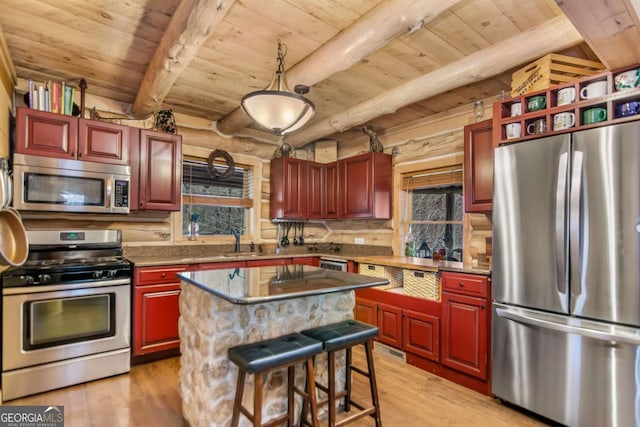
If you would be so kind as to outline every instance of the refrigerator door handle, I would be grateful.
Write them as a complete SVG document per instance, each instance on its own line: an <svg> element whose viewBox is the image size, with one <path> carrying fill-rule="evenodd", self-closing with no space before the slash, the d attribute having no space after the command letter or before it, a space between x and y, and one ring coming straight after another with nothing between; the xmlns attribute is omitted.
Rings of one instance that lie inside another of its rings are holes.
<svg viewBox="0 0 640 427"><path fill-rule="evenodd" d="M568 153L565 152L559 155L556 195L556 222L555 226L556 240L556 259L557 285L558 291L564 294L567 292L566 286L565 261L565 255L564 251L565 245L565 231L566 224L565 220L566 200L567 171L568 163Z"/></svg>
<svg viewBox="0 0 640 427"><path fill-rule="evenodd" d="M625 331L611 332L589 328L575 326L559 323L525 314L515 312L512 310L496 307L495 309L498 316L520 323L552 330L565 333L577 334L586 337L604 341L611 341L629 344L637 346L640 345L640 335Z"/></svg>
<svg viewBox="0 0 640 427"><path fill-rule="evenodd" d="M580 242L581 218L580 209L582 190L582 175L584 153L576 150L573 155L573 165L572 170L569 213L570 217L570 225L569 248L570 256L572 292L574 296L580 295L581 291L580 285L581 281L580 277Z"/></svg>

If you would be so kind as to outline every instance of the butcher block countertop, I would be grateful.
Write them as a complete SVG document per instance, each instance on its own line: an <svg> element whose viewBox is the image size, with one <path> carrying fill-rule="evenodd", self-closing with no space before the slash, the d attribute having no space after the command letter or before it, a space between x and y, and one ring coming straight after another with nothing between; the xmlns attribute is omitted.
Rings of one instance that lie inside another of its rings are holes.
<svg viewBox="0 0 640 427"><path fill-rule="evenodd" d="M487 267L475 267L461 262L447 261L434 261L430 259L401 256L374 256L358 257L352 258L355 262L410 269L414 269L428 271L446 271L485 275L491 275L491 270Z"/></svg>

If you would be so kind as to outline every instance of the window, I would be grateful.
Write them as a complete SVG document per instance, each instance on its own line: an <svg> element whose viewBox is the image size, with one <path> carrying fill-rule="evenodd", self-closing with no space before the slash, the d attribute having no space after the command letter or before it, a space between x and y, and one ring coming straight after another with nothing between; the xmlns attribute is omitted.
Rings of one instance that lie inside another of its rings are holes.
<svg viewBox="0 0 640 427"><path fill-rule="evenodd" d="M455 166L415 172L403 176L403 186L405 203L404 222L404 233L407 234L410 228L415 244L416 257L422 255L421 250L426 251L423 256L430 257L433 250L444 249L446 253L444 259L462 261L463 233L463 214L462 171L460 164Z"/></svg>
<svg viewBox="0 0 640 427"><path fill-rule="evenodd" d="M182 201L182 218L181 222L182 236L190 236L190 229L189 225L192 215L198 215L199 231L200 236L230 235L231 230L240 230L245 234L249 232L251 220L250 214L253 206L252 183L253 172L251 167L236 164L234 171L228 179L219 179L212 176L209 171L207 162L195 159L184 159L183 164ZM226 169L227 165L213 165L222 172Z"/></svg>

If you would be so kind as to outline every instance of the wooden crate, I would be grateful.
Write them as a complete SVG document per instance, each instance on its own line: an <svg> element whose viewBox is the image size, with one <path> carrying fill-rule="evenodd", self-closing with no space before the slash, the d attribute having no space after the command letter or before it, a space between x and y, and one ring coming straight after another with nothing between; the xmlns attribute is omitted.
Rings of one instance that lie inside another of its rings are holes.
<svg viewBox="0 0 640 427"><path fill-rule="evenodd" d="M517 96L536 91L545 89L551 86L569 82L582 77L592 75L604 71L605 67L602 63L594 61L578 58L555 54L549 54L526 66L517 71L512 74L511 92L511 96Z"/></svg>

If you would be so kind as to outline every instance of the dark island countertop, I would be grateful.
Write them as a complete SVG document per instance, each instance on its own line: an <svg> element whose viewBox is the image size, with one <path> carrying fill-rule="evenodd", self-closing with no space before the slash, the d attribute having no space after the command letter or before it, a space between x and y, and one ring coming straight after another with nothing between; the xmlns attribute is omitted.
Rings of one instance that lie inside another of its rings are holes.
<svg viewBox="0 0 640 427"><path fill-rule="evenodd" d="M248 268L203 270L179 273L178 276L185 282L200 288L232 303L241 305L262 303L339 292L349 291L361 288L380 286L389 284L389 280L304 265L287 265L283 266L252 267Z"/></svg>

